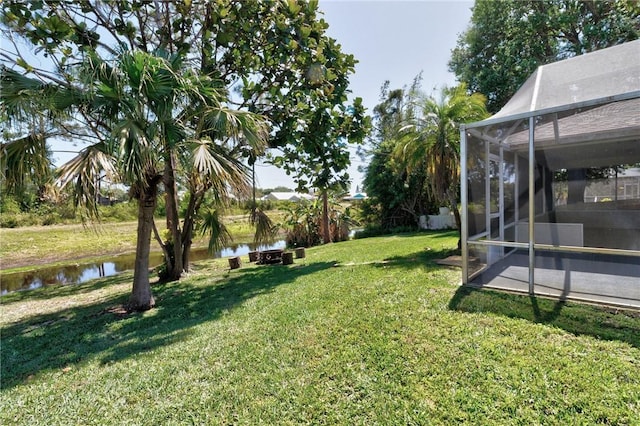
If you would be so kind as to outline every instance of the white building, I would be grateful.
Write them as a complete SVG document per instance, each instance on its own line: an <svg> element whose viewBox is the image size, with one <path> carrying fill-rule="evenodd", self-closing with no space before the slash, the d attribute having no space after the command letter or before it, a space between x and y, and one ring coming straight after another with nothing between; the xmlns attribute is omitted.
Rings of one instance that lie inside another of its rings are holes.
<svg viewBox="0 0 640 426"><path fill-rule="evenodd" d="M279 201L288 201L297 202L302 200L306 200L310 201L315 199L315 196L308 194L301 193L295 192L272 192L262 197L262 200Z"/></svg>

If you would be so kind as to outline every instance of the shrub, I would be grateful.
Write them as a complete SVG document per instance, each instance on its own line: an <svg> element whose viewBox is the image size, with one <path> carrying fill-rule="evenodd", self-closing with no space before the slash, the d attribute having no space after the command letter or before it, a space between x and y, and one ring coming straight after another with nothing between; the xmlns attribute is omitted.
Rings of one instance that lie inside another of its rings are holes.
<svg viewBox="0 0 640 426"><path fill-rule="evenodd" d="M1 198L0 204L0 212L2 215L11 214L19 214L21 211L20 206L16 199L11 196L6 195Z"/></svg>
<svg viewBox="0 0 640 426"><path fill-rule="evenodd" d="M322 243L321 227L322 217L322 202L320 198L312 202L302 201L296 203L292 203L285 210L286 212L284 221L281 225L287 232L285 238L287 247L311 247ZM349 208L343 208L339 203L334 200L330 200L329 207L329 231L333 242L343 241L349 239L350 228L357 223L351 217Z"/></svg>
<svg viewBox="0 0 640 426"><path fill-rule="evenodd" d="M416 226L400 226L392 228L386 228L382 226L378 225L373 226L366 226L363 230L357 231L354 235L354 239L359 239L372 237L386 235L403 233L416 232L421 230Z"/></svg>
<svg viewBox="0 0 640 426"><path fill-rule="evenodd" d="M0 227L5 228L14 228L20 226L20 221L19 214L13 213L8 214L4 213L3 213L1 214L0 215Z"/></svg>
<svg viewBox="0 0 640 426"><path fill-rule="evenodd" d="M100 216L102 220L115 222L120 221L135 221L137 218L137 201L128 201L130 202L117 203L113 205L109 206L100 206L99 209Z"/></svg>

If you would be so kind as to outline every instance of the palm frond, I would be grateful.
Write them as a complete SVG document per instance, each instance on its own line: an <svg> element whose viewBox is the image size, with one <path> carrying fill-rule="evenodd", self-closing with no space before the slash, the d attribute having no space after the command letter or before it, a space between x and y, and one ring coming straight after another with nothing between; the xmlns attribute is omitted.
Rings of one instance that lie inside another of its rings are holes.
<svg viewBox="0 0 640 426"><path fill-rule="evenodd" d="M48 116L54 118L65 117L70 107L80 105L85 99L81 91L69 86L63 86L53 83L44 83L38 79L29 77L2 65L0 69L0 106L8 119L20 123L26 120L30 120L35 116L44 116L46 112Z"/></svg>
<svg viewBox="0 0 640 426"><path fill-rule="evenodd" d="M201 235L209 235L208 249L209 253L213 253L227 246L232 242L232 238L228 230L222 221L219 210L214 208L206 208L202 214L202 220Z"/></svg>
<svg viewBox="0 0 640 426"><path fill-rule="evenodd" d="M257 207L254 206L250 212L249 219L250 224L255 227L254 243L258 244L270 244L274 242L277 236L278 228L265 212Z"/></svg>
<svg viewBox="0 0 640 426"><path fill-rule="evenodd" d="M200 132L213 140L225 140L229 138L236 140L242 139L243 144L246 145L257 155L261 154L267 146L268 132L269 127L265 118L259 115L248 112L235 110L223 107L217 108L210 108L202 113L203 126Z"/></svg>
<svg viewBox="0 0 640 426"><path fill-rule="evenodd" d="M45 136L41 134L33 133L0 145L0 171L4 182L8 191L11 192L19 190L29 181L46 179L51 173L51 163L49 157L49 151L46 144Z"/></svg>
<svg viewBox="0 0 640 426"><path fill-rule="evenodd" d="M73 184L74 202L75 206L83 208L86 210L90 217L97 217L97 199L99 195L99 181L104 177L112 181L117 181L116 159L111 155L104 143L99 142L82 150L76 157L66 163L58 169L58 177L56 182L59 186L64 187Z"/></svg>
<svg viewBox="0 0 640 426"><path fill-rule="evenodd" d="M145 182L144 177L157 168L160 154L149 138L149 131L144 128L145 123L132 118L128 118L118 123L114 129L114 134L119 138L119 153L118 157L125 181L130 183L137 182Z"/></svg>
<svg viewBox="0 0 640 426"><path fill-rule="evenodd" d="M9 118L13 118L20 119L29 115L33 109L34 101L40 98L33 95L44 91L47 85L36 79L30 78L4 66L0 67L0 85L2 89L0 92L0 102L4 110Z"/></svg>
<svg viewBox="0 0 640 426"><path fill-rule="evenodd" d="M191 142L193 146L192 150L193 168L198 177L207 181L209 187L212 189L214 197L218 202L222 202L230 197L233 192L248 196L250 189L251 178L249 168L236 157L232 155L223 147L214 143L209 139L199 139Z"/></svg>
<svg viewBox="0 0 640 426"><path fill-rule="evenodd" d="M417 169L425 169L427 176L427 189L432 197L441 202L447 202L448 196L452 188L457 188L459 180L459 163L460 151L459 124L486 118L487 114L484 104L486 100L480 95L469 95L465 85L460 85L453 88L446 88L441 91L440 98L436 100L432 97L419 97L419 107L420 115L412 118L402 128L392 154L393 158L409 173Z"/></svg>

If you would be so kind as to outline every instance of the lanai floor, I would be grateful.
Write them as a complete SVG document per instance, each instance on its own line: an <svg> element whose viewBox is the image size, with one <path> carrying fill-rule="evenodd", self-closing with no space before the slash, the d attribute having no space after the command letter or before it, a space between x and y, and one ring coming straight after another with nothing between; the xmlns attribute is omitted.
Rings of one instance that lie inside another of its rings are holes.
<svg viewBox="0 0 640 426"><path fill-rule="evenodd" d="M534 278L535 284L534 291L536 295L557 298L564 300L575 300L634 309L640 310L640 259L636 257L592 254L540 252L536 256ZM527 252L516 251L490 267L475 277L469 286L528 293L529 261Z"/></svg>

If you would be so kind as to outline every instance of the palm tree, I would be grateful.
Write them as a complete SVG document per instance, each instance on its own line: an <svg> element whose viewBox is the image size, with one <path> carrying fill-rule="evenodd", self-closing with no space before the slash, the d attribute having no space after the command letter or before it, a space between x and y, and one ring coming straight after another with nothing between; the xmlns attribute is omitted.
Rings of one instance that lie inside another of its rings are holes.
<svg viewBox="0 0 640 426"><path fill-rule="evenodd" d="M400 129L398 142L393 154L397 161L409 172L417 168L426 169L427 186L430 196L443 206L449 207L454 214L456 225L460 232L461 222L458 206L460 179L460 137L459 128L460 124L477 121L487 117L486 98L477 92L469 96L465 83L456 87L442 89L440 99L436 100L431 97L420 97L418 107L419 114Z"/></svg>
<svg viewBox="0 0 640 426"><path fill-rule="evenodd" d="M194 196L195 201L208 190L213 190L221 199L227 188L240 187L249 180L246 168L237 158L238 146L248 146L257 153L265 146L266 122L258 115L225 108L227 94L218 82L187 67L179 54L170 56L163 52L124 51L108 62L89 52L78 74L81 85L43 84L6 69L2 69L3 87L21 85L24 89L9 91L16 99L1 98L3 105L23 106L26 111L32 99L62 99L66 101L49 101L38 106L55 112L69 110L89 126L95 142L60 169L59 184L74 186L77 205L84 205L91 214L97 214L95 203L96 177L105 173L115 175L131 188L130 194L138 201L138 229L133 287L128 305L130 309L143 310L151 308L155 303L150 287L148 262L151 234L158 235L153 218L160 184L164 186L167 199L167 225L172 236L173 258L167 255L168 245L162 245L166 258L171 260L172 279L177 279L184 269L183 237L190 237L180 229L176 177L179 172L196 172L204 183L203 189ZM192 226L184 226L191 233Z"/></svg>
<svg viewBox="0 0 640 426"><path fill-rule="evenodd" d="M195 230L199 210L203 205L207 192L213 196L213 205L206 206L207 210L202 216L202 229L209 232L209 251L218 250L230 239L221 221L220 212L235 195L245 196L249 193L251 180L249 169L241 160L246 148L256 152L263 147L266 136L266 129L262 120L257 116L236 111L224 110L218 118L227 123L218 123L216 131L200 132L200 138L188 141L189 155L182 156L183 170L188 171L186 175L186 185L188 189L188 204L184 219L181 236L183 244L182 263L185 271L189 271L189 256L192 236ZM233 136L224 143L216 142L209 138L217 133ZM230 144L231 140L240 141L240 146L236 143Z"/></svg>
<svg viewBox="0 0 640 426"><path fill-rule="evenodd" d="M249 177L247 169L239 159L240 147L247 146L258 153L264 148L267 133L265 120L254 114L233 110L223 106L228 96L218 82L184 67L180 56L152 55L142 52L135 52L131 55L124 55L122 73L125 77L125 84L116 84L110 89L116 91L120 87L139 89L123 94L133 100L115 129L118 135L132 135L139 143L134 143L121 136L120 150L126 182L130 182L139 202L138 251L140 255L139 274L134 273L134 287L129 304L136 309L147 309L148 267L148 251L150 236L153 231L164 252L168 268L168 279L179 279L183 271L188 269L194 218L207 191L212 191L217 202L228 200L230 191L247 191ZM171 235L171 244L165 244L159 239L153 218L158 185L161 181L164 186L167 210L167 227ZM189 184L190 208L181 227L178 214L177 177L179 170L186 174Z"/></svg>

